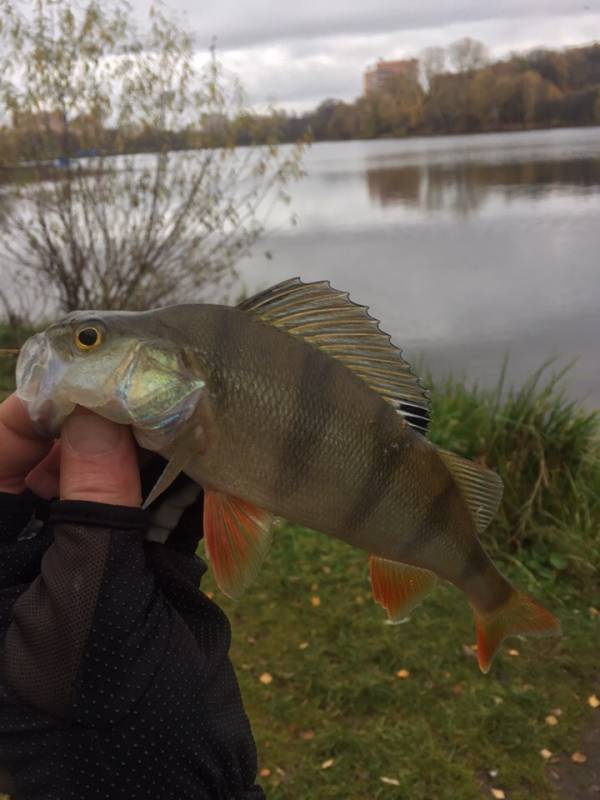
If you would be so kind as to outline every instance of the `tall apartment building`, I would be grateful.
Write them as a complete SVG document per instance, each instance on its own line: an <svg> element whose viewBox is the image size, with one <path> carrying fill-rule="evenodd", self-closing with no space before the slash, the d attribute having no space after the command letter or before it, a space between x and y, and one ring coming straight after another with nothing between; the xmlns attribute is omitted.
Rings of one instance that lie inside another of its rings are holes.
<svg viewBox="0 0 600 800"><path fill-rule="evenodd" d="M390 61L379 60L375 65L368 67L364 74L364 94L383 90L388 79L407 79L411 81L418 81L419 73L419 64L418 59L409 59Z"/></svg>

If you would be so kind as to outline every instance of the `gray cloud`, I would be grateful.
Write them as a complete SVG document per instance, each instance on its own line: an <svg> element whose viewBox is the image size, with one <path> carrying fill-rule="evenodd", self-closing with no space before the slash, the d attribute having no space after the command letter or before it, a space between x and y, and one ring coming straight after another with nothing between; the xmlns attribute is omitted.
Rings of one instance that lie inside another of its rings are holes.
<svg viewBox="0 0 600 800"><path fill-rule="evenodd" d="M252 102L259 105L272 100L289 109L304 110L331 96L349 100L360 94L362 74L367 64L379 58L398 58L417 54L424 46L445 44L466 35L483 40L495 55L542 45L557 47L600 38L600 0L503 0L502 4L481 0L346 0L303 0L291 3L269 0L213 0L199 4L196 0L170 0L167 7L185 14L186 25L195 32L199 52L206 52L213 36L217 36L217 49L226 66L240 75ZM142 16L143 0L133 0Z"/></svg>
<svg viewBox="0 0 600 800"><path fill-rule="evenodd" d="M374 0L359 2L355 0L305 0L288 3L272 0L225 0L198 3L194 0L177 0L177 8L185 13L193 29L208 42L212 36L217 36L221 49L245 47L275 41L319 38L334 35L367 34L424 29L437 29L458 24L509 19L547 18L566 15L584 17L600 12L600 2L593 0L505 0L501 4L484 0L422 0L415 2L404 0Z"/></svg>

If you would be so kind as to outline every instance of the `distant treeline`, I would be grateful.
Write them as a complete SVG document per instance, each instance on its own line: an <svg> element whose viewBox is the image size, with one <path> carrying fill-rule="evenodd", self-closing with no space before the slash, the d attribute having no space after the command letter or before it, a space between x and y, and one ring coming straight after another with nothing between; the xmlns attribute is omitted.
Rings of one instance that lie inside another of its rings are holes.
<svg viewBox="0 0 600 800"><path fill-rule="evenodd" d="M539 49L491 63L488 59L484 45L473 40L464 39L447 48L428 48L420 55L418 72L400 77L389 77L380 90L367 93L351 103L328 98L313 111L300 115L279 113L277 131L273 131L273 117L264 118L265 137L275 134L282 141L294 141L309 133L317 140L367 139L381 137L396 137L417 134L448 134L600 124L600 44L561 50ZM261 120L254 119L246 131L240 129L239 140L249 142L256 139Z"/></svg>
<svg viewBox="0 0 600 800"><path fill-rule="evenodd" d="M90 155L165 151L197 148L299 141L303 139L340 140L406 136L420 134L449 134L569 126L600 125L600 44L557 50L539 49L491 63L484 44L466 37L445 48L433 47L423 50L418 59L405 62L409 67L401 76L389 76L352 103L329 98L312 111L300 115L276 110L264 115L238 112L233 118L222 114L211 114L193 128L168 130L145 126L112 129L105 125L100 115L89 113L68 120L57 111L13 116L12 125L0 128L0 179L11 179L11 165Z"/></svg>

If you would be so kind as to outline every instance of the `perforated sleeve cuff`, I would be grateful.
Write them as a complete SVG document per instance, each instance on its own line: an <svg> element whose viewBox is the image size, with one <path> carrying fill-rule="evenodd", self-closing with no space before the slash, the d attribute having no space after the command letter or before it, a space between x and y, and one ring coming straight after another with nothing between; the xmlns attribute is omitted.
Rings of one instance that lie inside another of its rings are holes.
<svg viewBox="0 0 600 800"><path fill-rule="evenodd" d="M50 525L63 524L71 524L98 527L115 530L135 530L142 531L146 530L149 524L149 514L141 508L105 504L80 500L63 500L52 503L49 520Z"/></svg>

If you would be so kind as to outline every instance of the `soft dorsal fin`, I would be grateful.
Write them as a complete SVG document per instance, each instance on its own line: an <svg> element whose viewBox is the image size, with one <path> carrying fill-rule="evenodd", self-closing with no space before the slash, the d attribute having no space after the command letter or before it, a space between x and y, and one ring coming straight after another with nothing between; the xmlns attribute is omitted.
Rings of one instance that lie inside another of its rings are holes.
<svg viewBox="0 0 600 800"><path fill-rule="evenodd" d="M487 527L496 513L502 497L503 487L501 478L494 472L471 461L444 450L438 449L438 454L452 474L473 516L478 534L483 532Z"/></svg>
<svg viewBox="0 0 600 800"><path fill-rule="evenodd" d="M425 433L429 422L429 396L402 356L400 350L392 344L389 336L380 329L379 322L370 315L366 307L355 304L346 293L332 288L328 281L304 283L297 277L278 284L243 301L238 308L256 315L266 322L276 326L293 335L301 337L343 363L397 410L409 425L421 433Z"/></svg>

